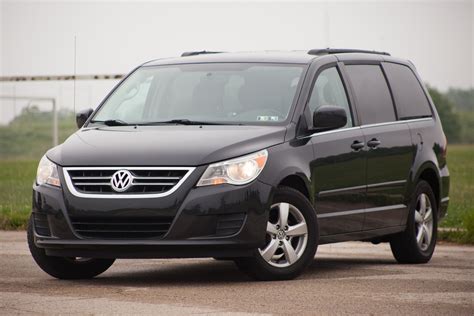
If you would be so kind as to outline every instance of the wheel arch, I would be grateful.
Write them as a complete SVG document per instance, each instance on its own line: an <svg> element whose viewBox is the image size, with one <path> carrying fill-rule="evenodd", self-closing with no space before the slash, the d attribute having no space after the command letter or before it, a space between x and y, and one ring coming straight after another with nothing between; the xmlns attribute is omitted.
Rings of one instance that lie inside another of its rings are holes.
<svg viewBox="0 0 474 316"><path fill-rule="evenodd" d="M442 188L441 187L440 175L438 169L434 163L430 162L425 162L418 170L414 177L413 184L413 189L419 181L423 180L427 182L431 187L435 195L437 206L438 211L440 206Z"/></svg>
<svg viewBox="0 0 474 316"><path fill-rule="evenodd" d="M285 169L276 176L272 182L276 186L284 186L292 188L298 191L304 195L308 199L312 205L314 205L313 201L313 197L311 193L311 182L309 178L306 173L298 168L292 167Z"/></svg>
<svg viewBox="0 0 474 316"><path fill-rule="evenodd" d="M294 174L293 175L289 175L284 178L279 182L279 186L286 186L294 189L298 191L304 195L310 201L311 201L311 197L309 189L307 184L303 179L301 176Z"/></svg>

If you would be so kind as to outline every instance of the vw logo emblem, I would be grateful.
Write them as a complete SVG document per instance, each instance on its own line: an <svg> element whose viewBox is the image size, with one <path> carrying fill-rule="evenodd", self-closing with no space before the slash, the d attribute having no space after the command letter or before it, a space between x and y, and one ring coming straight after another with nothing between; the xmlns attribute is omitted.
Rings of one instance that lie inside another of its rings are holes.
<svg viewBox="0 0 474 316"><path fill-rule="evenodd" d="M133 181L133 177L131 173L127 170L119 170L113 174L110 183L113 190L117 192L123 192L129 189L132 185Z"/></svg>

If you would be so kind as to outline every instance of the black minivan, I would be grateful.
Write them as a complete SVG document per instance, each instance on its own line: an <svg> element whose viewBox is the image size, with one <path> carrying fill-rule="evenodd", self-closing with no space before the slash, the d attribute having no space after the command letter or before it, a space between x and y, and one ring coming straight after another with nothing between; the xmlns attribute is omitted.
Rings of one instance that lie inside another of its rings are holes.
<svg viewBox="0 0 474 316"><path fill-rule="evenodd" d="M91 278L107 270L117 258L157 258L210 257L235 261L238 267L256 279L265 280L291 279L299 275L314 259L318 245L353 240L390 243L395 259L401 263L426 263L431 259L436 243L438 222L446 213L448 205L449 174L446 162L447 142L436 110L412 63L381 52L344 49L317 49L307 52L218 53L205 51L184 53L181 57L151 61L138 67L116 86L95 111L91 109L77 114L78 130L62 144L48 151L40 161L33 191L33 207L28 233L30 251L37 264L48 274L61 279Z"/></svg>

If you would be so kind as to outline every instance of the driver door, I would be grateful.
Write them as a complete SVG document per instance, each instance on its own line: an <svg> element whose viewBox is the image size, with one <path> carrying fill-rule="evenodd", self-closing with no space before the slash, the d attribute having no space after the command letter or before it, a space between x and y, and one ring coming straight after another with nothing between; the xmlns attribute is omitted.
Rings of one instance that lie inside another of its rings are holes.
<svg viewBox="0 0 474 316"><path fill-rule="evenodd" d="M362 230L366 195L366 158L363 150L364 142L364 136L360 128L354 126L353 116L345 88L338 69L335 65L320 72L314 84L308 105L311 115L321 106L326 105L340 106L346 110L347 118L347 125L339 129L314 134L312 140L314 155L314 159L311 163L312 183L315 195L315 206L320 227L320 235L324 236L340 234Z"/></svg>

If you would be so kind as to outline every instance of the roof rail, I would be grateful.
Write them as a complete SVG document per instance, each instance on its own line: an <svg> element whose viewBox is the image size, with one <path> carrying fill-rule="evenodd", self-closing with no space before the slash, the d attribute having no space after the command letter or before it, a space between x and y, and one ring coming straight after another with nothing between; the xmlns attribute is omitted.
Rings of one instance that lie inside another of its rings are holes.
<svg viewBox="0 0 474 316"><path fill-rule="evenodd" d="M326 48L324 49L312 49L308 51L308 54L313 55L323 55L332 54L353 53L358 53L377 54L390 56L391 55L387 52L383 52L367 50L357 49L342 49L330 48Z"/></svg>
<svg viewBox="0 0 474 316"><path fill-rule="evenodd" d="M202 51L191 51L185 52L181 54L181 57L196 56L196 55L209 54L213 54L222 53L224 52L212 51L208 51L204 50Z"/></svg>

